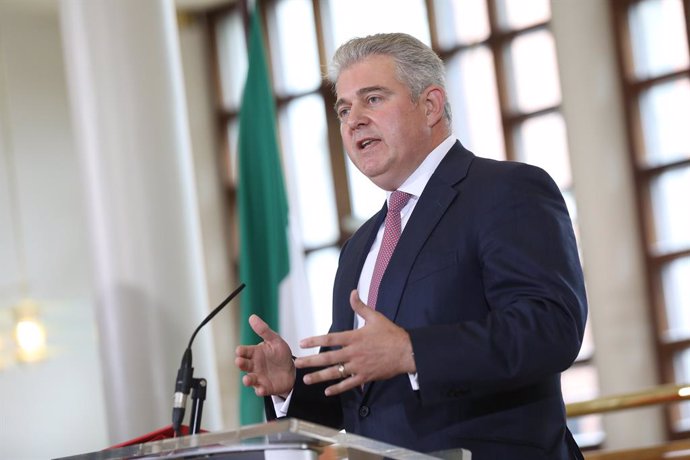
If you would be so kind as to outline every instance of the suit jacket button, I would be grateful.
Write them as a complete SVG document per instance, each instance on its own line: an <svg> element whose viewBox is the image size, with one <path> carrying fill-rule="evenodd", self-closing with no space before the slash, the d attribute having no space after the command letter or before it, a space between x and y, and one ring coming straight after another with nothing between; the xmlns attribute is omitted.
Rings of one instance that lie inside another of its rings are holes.
<svg viewBox="0 0 690 460"><path fill-rule="evenodd" d="M370 413L370 409L368 406L364 405L359 408L359 415L364 418L367 417Z"/></svg>

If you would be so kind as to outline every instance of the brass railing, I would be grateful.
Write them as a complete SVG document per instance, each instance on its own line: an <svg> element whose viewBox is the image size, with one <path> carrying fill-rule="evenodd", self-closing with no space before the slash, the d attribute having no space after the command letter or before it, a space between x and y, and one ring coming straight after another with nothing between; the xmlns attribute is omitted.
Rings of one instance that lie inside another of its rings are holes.
<svg viewBox="0 0 690 460"><path fill-rule="evenodd" d="M686 400L690 400L690 384L667 384L636 392L603 397L587 401L568 404L566 408L568 417L575 417L592 414L598 414L660 404L664 404ZM633 449L606 451L594 451L585 453L586 460L662 460L666 459L681 460L690 460L690 440L668 442L661 445Z"/></svg>
<svg viewBox="0 0 690 460"><path fill-rule="evenodd" d="M690 460L690 440L668 442L662 445L632 449L609 451L601 451L585 452L584 456L586 460Z"/></svg>
<svg viewBox="0 0 690 460"><path fill-rule="evenodd" d="M597 398L592 400L568 404L566 407L568 417L574 417L591 414L622 410L658 404L668 403L686 400L690 400L690 384L679 385L677 384L668 384L636 392L610 396Z"/></svg>

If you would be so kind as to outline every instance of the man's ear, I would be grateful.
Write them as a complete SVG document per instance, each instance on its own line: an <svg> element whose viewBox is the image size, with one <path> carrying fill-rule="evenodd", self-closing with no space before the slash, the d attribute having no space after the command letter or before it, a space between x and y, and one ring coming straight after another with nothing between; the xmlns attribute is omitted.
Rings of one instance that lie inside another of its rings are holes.
<svg viewBox="0 0 690 460"><path fill-rule="evenodd" d="M427 122L427 126L435 126L444 116L444 108L446 100L446 92L440 87L435 85L431 85L424 91L422 95L425 106Z"/></svg>

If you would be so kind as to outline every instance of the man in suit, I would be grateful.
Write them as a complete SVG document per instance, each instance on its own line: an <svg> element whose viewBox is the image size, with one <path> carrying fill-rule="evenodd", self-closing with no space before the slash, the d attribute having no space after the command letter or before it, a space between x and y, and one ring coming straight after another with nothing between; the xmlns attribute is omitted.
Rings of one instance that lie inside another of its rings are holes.
<svg viewBox="0 0 690 460"><path fill-rule="evenodd" d="M582 273L570 218L558 188L542 169L522 164L477 158L452 137L442 61L427 46L406 34L381 34L351 40L336 51L329 76L335 88L342 138L348 154L359 170L389 195L383 209L363 225L343 247L334 286L332 327L327 335L303 339L300 347L321 347L320 353L294 360L287 344L256 315L249 322L263 342L256 346L239 346L235 363L246 373L242 381L268 400L268 416L290 416L321 423L411 449L427 452L463 447L472 451L473 459L557 459L582 458L567 428L559 374L570 366L579 352L586 319L586 300Z"/></svg>

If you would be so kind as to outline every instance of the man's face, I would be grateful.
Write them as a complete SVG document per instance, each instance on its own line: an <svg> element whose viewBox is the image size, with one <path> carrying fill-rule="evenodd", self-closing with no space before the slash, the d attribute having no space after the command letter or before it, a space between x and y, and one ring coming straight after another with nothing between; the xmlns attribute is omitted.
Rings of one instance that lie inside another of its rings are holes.
<svg viewBox="0 0 690 460"><path fill-rule="evenodd" d="M426 110L423 93L419 101L413 102L408 87L395 78L395 62L391 56L373 55L351 66L342 71L336 84L337 103L336 108L341 124L340 131L348 155L360 171L382 189L395 190L416 169L433 147L431 143L431 128L427 124Z"/></svg>

